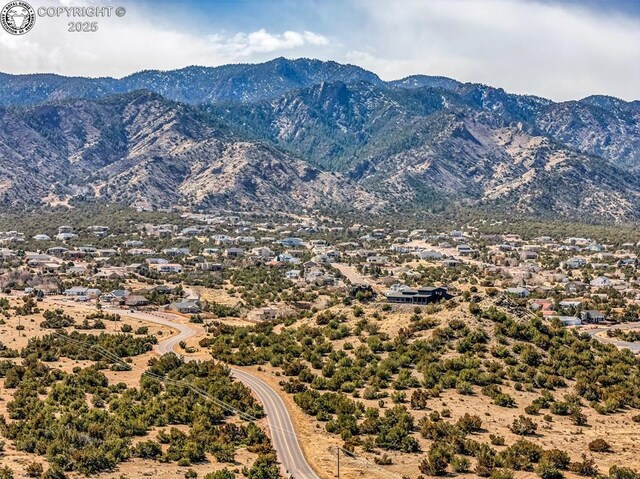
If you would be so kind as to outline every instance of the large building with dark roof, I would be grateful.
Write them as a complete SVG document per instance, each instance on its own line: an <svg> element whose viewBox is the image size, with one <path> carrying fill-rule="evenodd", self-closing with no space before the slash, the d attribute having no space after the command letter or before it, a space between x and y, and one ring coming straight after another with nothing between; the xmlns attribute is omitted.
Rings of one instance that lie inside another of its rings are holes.
<svg viewBox="0 0 640 479"><path fill-rule="evenodd" d="M449 299L453 296L447 292L447 288L441 287L419 287L421 288L413 289L408 288L401 290L390 290L385 293L388 302L392 303L411 304L428 304L437 302L443 299Z"/></svg>

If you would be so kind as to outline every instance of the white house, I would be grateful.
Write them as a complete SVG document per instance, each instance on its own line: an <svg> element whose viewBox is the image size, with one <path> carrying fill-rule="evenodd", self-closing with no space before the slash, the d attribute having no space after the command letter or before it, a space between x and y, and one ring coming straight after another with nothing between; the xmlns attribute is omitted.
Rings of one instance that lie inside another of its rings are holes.
<svg viewBox="0 0 640 479"><path fill-rule="evenodd" d="M519 287L510 287L512 288L507 288L505 289L505 293L511 295L519 297L524 298L528 297L530 294L529 290L525 288Z"/></svg>
<svg viewBox="0 0 640 479"><path fill-rule="evenodd" d="M599 276L594 279L590 282L590 286L598 288L601 287L608 287L612 285L612 281L608 278L603 276Z"/></svg>
<svg viewBox="0 0 640 479"><path fill-rule="evenodd" d="M160 273L178 273L182 272L182 266L179 264L171 263L168 263L164 264L155 264L151 265L151 267Z"/></svg>

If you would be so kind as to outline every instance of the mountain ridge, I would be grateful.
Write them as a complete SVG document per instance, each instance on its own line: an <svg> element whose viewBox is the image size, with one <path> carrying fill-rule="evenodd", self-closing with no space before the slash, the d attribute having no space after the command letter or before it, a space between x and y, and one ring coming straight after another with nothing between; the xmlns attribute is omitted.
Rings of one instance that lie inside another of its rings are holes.
<svg viewBox="0 0 640 479"><path fill-rule="evenodd" d="M178 205L187 207L282 208L332 207L381 210L403 205L426 209L449 203L494 207L508 205L527 214L558 214L571 218L593 215L616 221L638 220L640 216L640 101L629 102L604 95L592 95L580 100L557 102L530 95L515 95L487 85L460 82L446 77L415 75L388 83L358 66L308 59L289 60L278 58L266 63L204 68L190 67L175 71L143 71L118 80L59 77L54 75L18 76L0 75L0 171L6 173L0 185L0 198L7 204L50 201L52 197L86 196L148 208ZM44 173L29 176L27 165Z"/></svg>

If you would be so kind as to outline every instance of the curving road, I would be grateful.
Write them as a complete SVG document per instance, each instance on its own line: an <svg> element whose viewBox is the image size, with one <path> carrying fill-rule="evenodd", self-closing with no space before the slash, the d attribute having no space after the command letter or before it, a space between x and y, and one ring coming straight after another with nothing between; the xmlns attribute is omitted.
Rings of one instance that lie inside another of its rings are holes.
<svg viewBox="0 0 640 479"><path fill-rule="evenodd" d="M609 329L619 329L623 330L634 329L640 329L640 322L633 322L631 323L626 323L609 326L603 326L589 329L581 328L581 330L600 342L612 344L619 348L626 348L631 350L635 354L640 354L640 343L623 341L612 337L605 336L598 334L605 332Z"/></svg>
<svg viewBox="0 0 640 479"><path fill-rule="evenodd" d="M308 463L305 458L297 438L294 427L289 414L283 401L280 397L267 383L245 371L232 367L233 376L254 391L262 403L266 412L275 449L285 469L287 479L291 476L297 479L319 479Z"/></svg>
<svg viewBox="0 0 640 479"><path fill-rule="evenodd" d="M275 450L288 478L292 477L296 479L319 479L305 458L297 438L290 416L282 399L266 382L241 369L231 367L232 375L252 390L262 403L266 414ZM110 313L115 313L177 329L179 333L160 342L153 348L160 354L174 352L179 343L197 334L203 329L193 325L173 322L170 315L159 313L153 314L149 313L125 311L118 309L104 309Z"/></svg>

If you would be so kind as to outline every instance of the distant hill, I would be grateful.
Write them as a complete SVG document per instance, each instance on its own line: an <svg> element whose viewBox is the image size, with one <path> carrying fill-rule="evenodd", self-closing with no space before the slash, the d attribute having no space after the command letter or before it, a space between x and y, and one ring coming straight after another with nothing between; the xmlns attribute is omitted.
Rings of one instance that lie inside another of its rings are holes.
<svg viewBox="0 0 640 479"><path fill-rule="evenodd" d="M226 101L237 101L248 102L272 98L293 89L309 86L325 81L365 81L376 84L383 83L376 75L357 66L307 59L289 60L278 58L265 63L228 65L217 67L199 67L195 66L169 71L148 70L132 74L121 79L70 77L49 74L15 75L0 74L0 105L29 105L74 98L96 99L101 97L144 89L160 94L171 100L189 103L206 103Z"/></svg>

